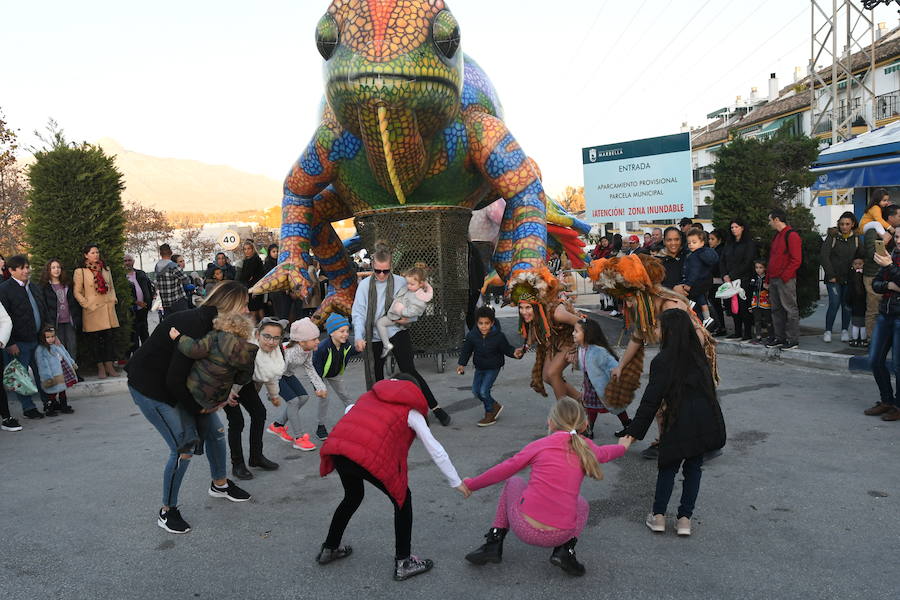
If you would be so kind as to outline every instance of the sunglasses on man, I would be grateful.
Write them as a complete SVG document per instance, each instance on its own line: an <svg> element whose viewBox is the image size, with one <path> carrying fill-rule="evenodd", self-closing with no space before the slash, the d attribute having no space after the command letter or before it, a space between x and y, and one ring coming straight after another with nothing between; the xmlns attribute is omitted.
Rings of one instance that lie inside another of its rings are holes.
<svg viewBox="0 0 900 600"><path fill-rule="evenodd" d="M389 274L391 271L391 269L373 269L374 273L377 274Z"/></svg>

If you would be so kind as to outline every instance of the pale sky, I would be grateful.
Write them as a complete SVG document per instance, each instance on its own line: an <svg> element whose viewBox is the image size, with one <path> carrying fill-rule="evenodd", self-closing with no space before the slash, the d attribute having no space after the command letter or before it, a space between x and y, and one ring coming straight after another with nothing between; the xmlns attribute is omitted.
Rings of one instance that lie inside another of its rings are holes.
<svg viewBox="0 0 900 600"><path fill-rule="evenodd" d="M49 116L57 120L70 139L92 141L108 136L135 152L225 165L281 179L311 137L322 92L321 60L314 43L314 27L330 3L326 0L158 0L150 4L113 0L0 0L4 56L0 82L0 107L25 144L35 143L31 131L43 128ZM769 72L776 72L782 86L792 81L795 66L806 68L810 53L810 0L553 0L447 0L461 27L463 50L481 64L497 88L511 130L528 154L539 162L547 189L554 194L566 185L582 185L581 147L677 133L683 120L697 126L706 124L705 114L749 95L752 85L765 97ZM875 10L875 20L897 26L897 6Z"/></svg>

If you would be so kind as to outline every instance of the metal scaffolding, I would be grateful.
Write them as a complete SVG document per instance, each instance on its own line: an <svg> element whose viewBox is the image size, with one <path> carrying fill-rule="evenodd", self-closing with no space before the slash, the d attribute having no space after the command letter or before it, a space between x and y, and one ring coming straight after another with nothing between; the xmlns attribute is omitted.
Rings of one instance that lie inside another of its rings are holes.
<svg viewBox="0 0 900 600"><path fill-rule="evenodd" d="M875 28L873 11L863 9L850 0L811 0L811 51L808 69L811 113L811 131L814 136L829 133L831 144L850 139L853 127L866 126L868 131L874 129L876 116L874 82L866 79L874 73L875 57ZM816 67L824 60L831 60L830 69Z"/></svg>

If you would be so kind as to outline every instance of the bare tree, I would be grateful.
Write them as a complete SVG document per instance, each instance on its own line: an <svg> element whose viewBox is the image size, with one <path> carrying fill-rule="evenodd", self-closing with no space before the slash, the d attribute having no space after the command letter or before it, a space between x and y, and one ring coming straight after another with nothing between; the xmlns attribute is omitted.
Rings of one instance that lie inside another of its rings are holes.
<svg viewBox="0 0 900 600"><path fill-rule="evenodd" d="M202 257L201 243L202 239L202 228L194 225L187 221L183 221L178 224L178 228L181 232L178 241L185 259L191 261L192 269L196 271L196 259L198 254Z"/></svg>
<svg viewBox="0 0 900 600"><path fill-rule="evenodd" d="M135 203L131 203L126 208L125 214L126 218L126 249L138 256L139 265L142 269L142 254L148 249L159 244L161 240L167 240L171 237L173 229L163 212L152 208L145 207Z"/></svg>

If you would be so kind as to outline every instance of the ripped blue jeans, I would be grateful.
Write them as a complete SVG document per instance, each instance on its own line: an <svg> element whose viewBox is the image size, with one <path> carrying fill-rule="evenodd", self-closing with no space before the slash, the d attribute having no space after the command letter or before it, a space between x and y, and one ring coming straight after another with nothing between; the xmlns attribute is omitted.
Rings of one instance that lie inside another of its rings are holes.
<svg viewBox="0 0 900 600"><path fill-rule="evenodd" d="M204 443L205 451L213 480L225 479L227 474L226 455L226 432L217 414L195 415L193 423L187 422L190 417L175 407L145 396L129 385L129 390L136 405L147 419L159 432L169 447L170 453L164 469L162 506L177 507L179 489L191 459L182 459L181 454L194 454L188 451L179 452L179 448L184 442L186 435L190 438L191 432L196 431Z"/></svg>

